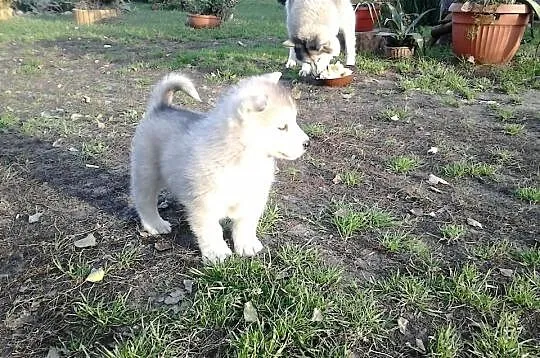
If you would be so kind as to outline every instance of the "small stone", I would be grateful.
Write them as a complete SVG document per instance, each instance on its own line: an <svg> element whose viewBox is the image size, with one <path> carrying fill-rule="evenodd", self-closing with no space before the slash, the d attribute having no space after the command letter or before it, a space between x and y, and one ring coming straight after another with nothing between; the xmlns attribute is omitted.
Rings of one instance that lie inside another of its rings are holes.
<svg viewBox="0 0 540 358"><path fill-rule="evenodd" d="M193 290L193 280L185 279L184 278L183 283L186 293L191 294Z"/></svg>
<svg viewBox="0 0 540 358"><path fill-rule="evenodd" d="M499 270L501 274L502 275L506 277L511 277L513 276L514 270L510 269L508 269L500 268Z"/></svg>
<svg viewBox="0 0 540 358"><path fill-rule="evenodd" d="M410 209L410 211L413 215L418 216L423 216L424 214L423 210L422 209L412 208L414 209Z"/></svg>
<svg viewBox="0 0 540 358"><path fill-rule="evenodd" d="M182 298L178 297L167 296L164 300L163 302L168 305L174 305L178 303L181 299Z"/></svg>
<svg viewBox="0 0 540 358"><path fill-rule="evenodd" d="M39 213L32 214L34 215L29 215L28 219L28 223L30 224L37 223L40 219L43 214L44 213Z"/></svg>
<svg viewBox="0 0 540 358"><path fill-rule="evenodd" d="M399 317L397 321L399 330L402 334L406 334L407 330L407 326L409 322L406 318L400 317Z"/></svg>

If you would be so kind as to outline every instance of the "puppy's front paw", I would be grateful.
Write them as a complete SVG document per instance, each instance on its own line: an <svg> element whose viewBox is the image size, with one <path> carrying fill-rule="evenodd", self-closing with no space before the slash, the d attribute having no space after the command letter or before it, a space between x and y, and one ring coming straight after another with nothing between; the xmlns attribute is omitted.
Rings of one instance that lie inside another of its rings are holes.
<svg viewBox="0 0 540 358"><path fill-rule="evenodd" d="M312 73L312 69L310 65L306 63L305 62L302 66L302 67L299 72L299 75L304 77L310 75Z"/></svg>
<svg viewBox="0 0 540 358"><path fill-rule="evenodd" d="M160 221L152 222L142 222L144 228L148 233L152 235L156 235L167 234L171 232L171 226L169 222L162 219L158 220Z"/></svg>
<svg viewBox="0 0 540 358"><path fill-rule="evenodd" d="M216 242L215 245L200 248L203 257L203 261L207 263L213 264L215 263L224 261L228 256L232 255L232 251L228 246L225 241L221 240L221 242Z"/></svg>
<svg viewBox="0 0 540 358"><path fill-rule="evenodd" d="M240 255L243 256L253 256L255 255L263 249L263 246L259 239L255 237L251 240L241 241L236 241L235 244L235 252Z"/></svg>
<svg viewBox="0 0 540 358"><path fill-rule="evenodd" d="M291 68L296 67L297 64L295 60L289 59L288 60L285 65L286 68Z"/></svg>

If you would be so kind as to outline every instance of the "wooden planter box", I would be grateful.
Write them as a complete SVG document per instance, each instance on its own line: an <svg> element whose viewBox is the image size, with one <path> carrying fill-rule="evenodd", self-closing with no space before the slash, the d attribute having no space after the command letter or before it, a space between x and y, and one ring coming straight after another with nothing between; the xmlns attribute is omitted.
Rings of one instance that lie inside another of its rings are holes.
<svg viewBox="0 0 540 358"><path fill-rule="evenodd" d="M13 11L11 8L3 9L5 8L1 9L0 10L0 20L5 20L10 18L13 17Z"/></svg>
<svg viewBox="0 0 540 358"><path fill-rule="evenodd" d="M75 22L78 24L91 24L104 19L115 17L119 16L120 12L118 9L102 9L94 10L78 9L74 9L73 11Z"/></svg>

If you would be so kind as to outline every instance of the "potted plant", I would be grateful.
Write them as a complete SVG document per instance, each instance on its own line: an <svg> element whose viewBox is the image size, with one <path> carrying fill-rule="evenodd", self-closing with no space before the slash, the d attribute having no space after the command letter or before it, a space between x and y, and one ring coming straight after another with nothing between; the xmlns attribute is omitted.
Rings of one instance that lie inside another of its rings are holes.
<svg viewBox="0 0 540 358"><path fill-rule="evenodd" d="M91 24L104 19L118 16L120 12L125 6L124 0L81 0L76 3L76 5L73 11L76 24Z"/></svg>
<svg viewBox="0 0 540 358"><path fill-rule="evenodd" d="M11 6L12 4L12 0L0 0L0 20L10 19L13 15L13 10Z"/></svg>
<svg viewBox="0 0 540 358"><path fill-rule="evenodd" d="M379 21L380 15L380 2L353 2L353 6L355 11L355 32L364 32L373 31L375 23Z"/></svg>
<svg viewBox="0 0 540 358"><path fill-rule="evenodd" d="M474 63L487 64L504 64L510 61L518 50L524 33L533 10L540 17L540 5L533 0L479 0L460 3L455 1L448 10L452 13L452 42L453 50L456 55L474 59Z"/></svg>
<svg viewBox="0 0 540 358"><path fill-rule="evenodd" d="M424 38L419 32L414 32L420 20L428 13L434 9L427 10L420 14L405 14L400 1L396 1L395 6L389 3L383 5L386 9L388 13L383 25L389 31L381 31L376 35L385 37L386 41L385 52L386 56L393 59L408 58L413 55L415 49L423 49Z"/></svg>
<svg viewBox="0 0 540 358"><path fill-rule="evenodd" d="M212 28L220 26L223 20L227 18L231 13L232 9L236 6L239 0L182 0L184 11L188 12L187 24L194 28Z"/></svg>

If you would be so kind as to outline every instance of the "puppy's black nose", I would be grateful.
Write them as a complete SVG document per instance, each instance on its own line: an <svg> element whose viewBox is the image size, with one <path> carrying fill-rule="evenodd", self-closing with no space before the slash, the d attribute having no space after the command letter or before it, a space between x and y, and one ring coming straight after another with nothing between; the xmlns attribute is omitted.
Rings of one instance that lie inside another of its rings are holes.
<svg viewBox="0 0 540 358"><path fill-rule="evenodd" d="M307 140L303 142L303 146L305 150L306 149L308 148L310 144L309 140Z"/></svg>

